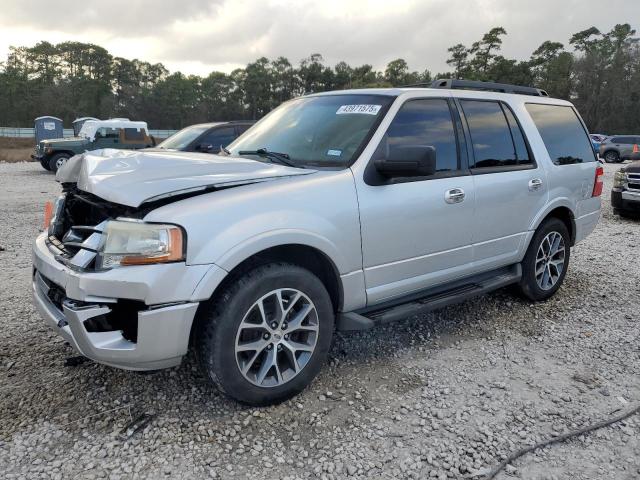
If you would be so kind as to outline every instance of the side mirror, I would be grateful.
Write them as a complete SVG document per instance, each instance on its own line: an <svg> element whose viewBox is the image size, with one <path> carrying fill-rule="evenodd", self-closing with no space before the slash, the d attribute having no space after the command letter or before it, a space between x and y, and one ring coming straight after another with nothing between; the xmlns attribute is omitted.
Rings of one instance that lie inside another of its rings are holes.
<svg viewBox="0 0 640 480"><path fill-rule="evenodd" d="M200 152L209 153L214 149L214 146L212 144L204 143L199 145L198 144L197 148Z"/></svg>
<svg viewBox="0 0 640 480"><path fill-rule="evenodd" d="M379 173L388 178L399 177L429 176L436 173L436 152L435 147L431 146L417 145L411 145L391 148L386 158L375 160L374 164Z"/></svg>

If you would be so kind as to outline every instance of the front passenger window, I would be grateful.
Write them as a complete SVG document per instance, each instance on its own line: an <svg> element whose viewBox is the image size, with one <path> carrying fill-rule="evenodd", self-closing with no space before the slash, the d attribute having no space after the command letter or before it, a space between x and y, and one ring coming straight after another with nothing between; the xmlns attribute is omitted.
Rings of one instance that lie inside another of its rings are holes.
<svg viewBox="0 0 640 480"><path fill-rule="evenodd" d="M420 99L407 101L399 110L381 141L373 156L374 160L387 157L394 148L416 146L433 146L436 151L436 172L456 171L459 167L456 138L453 121L448 103L445 99Z"/></svg>

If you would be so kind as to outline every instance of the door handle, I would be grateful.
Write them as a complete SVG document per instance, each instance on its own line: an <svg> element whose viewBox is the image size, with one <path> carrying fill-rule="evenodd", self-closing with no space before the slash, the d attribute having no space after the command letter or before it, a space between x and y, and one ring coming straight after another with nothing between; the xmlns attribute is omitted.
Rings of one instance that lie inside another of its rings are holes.
<svg viewBox="0 0 640 480"><path fill-rule="evenodd" d="M536 191L540 189L542 187L543 183L541 179L539 178L533 178L535 179L531 179L528 183L528 187L530 191Z"/></svg>
<svg viewBox="0 0 640 480"><path fill-rule="evenodd" d="M445 198L445 202L449 204L461 203L465 197L465 193L463 189L459 188L453 188L446 191L444 196Z"/></svg>

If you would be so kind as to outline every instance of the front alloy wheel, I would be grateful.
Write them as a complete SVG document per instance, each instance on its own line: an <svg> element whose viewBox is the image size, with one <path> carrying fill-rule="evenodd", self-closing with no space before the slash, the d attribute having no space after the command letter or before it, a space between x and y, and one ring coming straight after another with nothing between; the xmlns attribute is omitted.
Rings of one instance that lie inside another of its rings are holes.
<svg viewBox="0 0 640 480"><path fill-rule="evenodd" d="M319 327L318 316L314 303L302 292L293 288L283 288L271 291L256 301L245 314L238 328L235 345L236 363L242 374L249 382L260 387L276 387L287 383L300 373L310 360L316 347Z"/></svg>
<svg viewBox="0 0 640 480"><path fill-rule="evenodd" d="M333 304L324 284L316 275L302 267L282 262L274 262L256 267L236 277L232 277L209 301L201 304L194 335L196 355L207 378L221 390L239 401L253 405L267 405L281 402L299 393L316 377L327 357L332 338L335 316Z"/></svg>

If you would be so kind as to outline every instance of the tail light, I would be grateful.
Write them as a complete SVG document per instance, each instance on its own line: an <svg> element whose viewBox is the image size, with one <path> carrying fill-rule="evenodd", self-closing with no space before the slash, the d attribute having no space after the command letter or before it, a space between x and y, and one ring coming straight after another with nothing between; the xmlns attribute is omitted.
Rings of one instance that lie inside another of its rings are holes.
<svg viewBox="0 0 640 480"><path fill-rule="evenodd" d="M49 201L48 200L45 204L44 211L44 230L47 230L49 228L53 215L54 211L54 207L53 202Z"/></svg>
<svg viewBox="0 0 640 480"><path fill-rule="evenodd" d="M595 174L595 180L592 195L592 197L598 197L602 194L603 186L603 180L604 170L602 166L597 166Z"/></svg>

